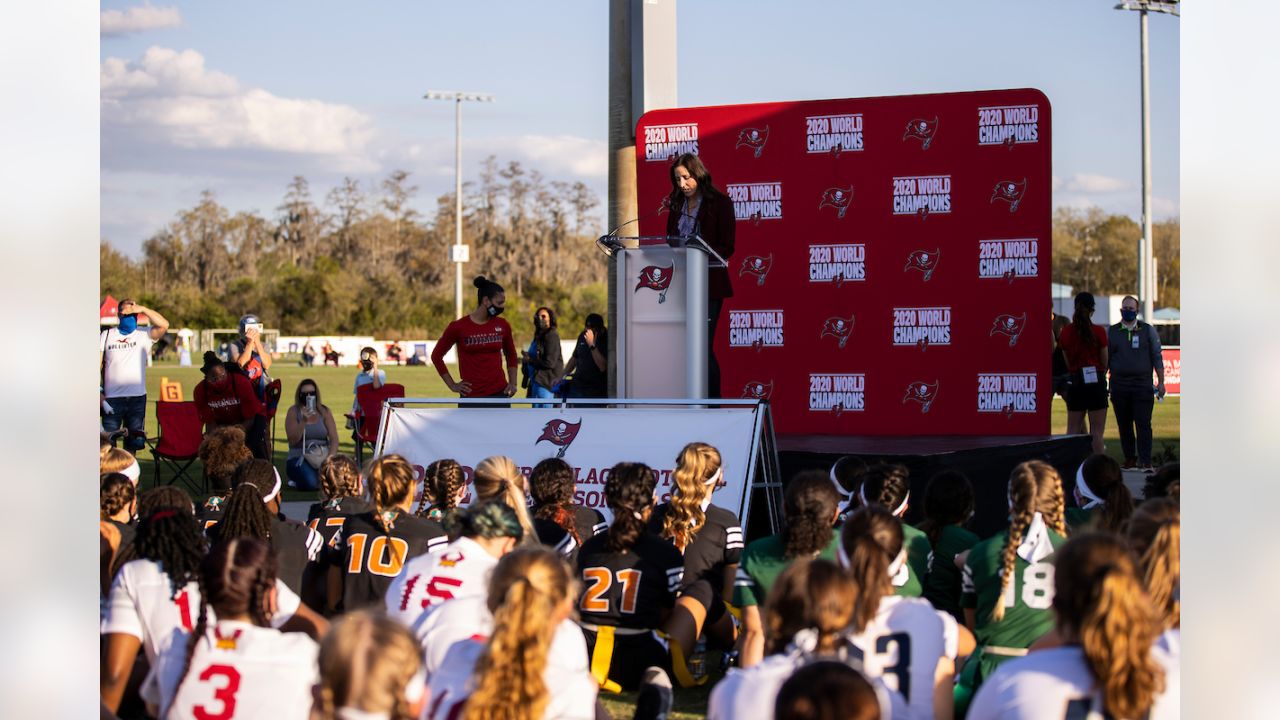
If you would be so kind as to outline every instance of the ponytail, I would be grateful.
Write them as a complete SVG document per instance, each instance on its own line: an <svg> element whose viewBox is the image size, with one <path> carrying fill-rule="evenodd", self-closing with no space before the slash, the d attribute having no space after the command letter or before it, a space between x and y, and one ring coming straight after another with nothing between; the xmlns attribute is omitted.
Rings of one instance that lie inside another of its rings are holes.
<svg viewBox="0 0 1280 720"><path fill-rule="evenodd" d="M830 544L833 533L833 519L838 508L841 498L827 474L820 471L806 471L793 478L788 486L784 500L784 513L786 521L782 534L785 547L784 558L791 559L814 556Z"/></svg>
<svg viewBox="0 0 1280 720"><path fill-rule="evenodd" d="M615 465L609 472L604 489L606 503L615 517L607 532L606 547L611 552L629 552L645 531L644 513L646 509L652 508L657 479L655 471L641 463L623 462Z"/></svg>
<svg viewBox="0 0 1280 720"><path fill-rule="evenodd" d="M524 531L523 545L534 545L538 543L537 535L532 525L523 488L524 482L520 469L511 458L504 456L490 456L476 465L473 475L473 487L476 501L497 499L507 504L516 514Z"/></svg>
<svg viewBox="0 0 1280 720"><path fill-rule="evenodd" d="M1043 461L1034 460L1024 462L1017 466L1011 474L1008 493L1011 519L1006 541L1001 551L1000 590L991 612L990 619L994 623L1003 619L1005 611L1003 597L1013 579L1018 548L1023 541L1036 513L1040 513L1046 525L1061 536L1066 537L1064 514L1065 503L1060 476L1055 469Z"/></svg>
<svg viewBox="0 0 1280 720"><path fill-rule="evenodd" d="M570 507L576 487L572 468L564 461L558 458L547 458L536 464L529 477L529 490L536 507L534 517L555 523L571 535L579 546L583 543Z"/></svg>
<svg viewBox="0 0 1280 720"><path fill-rule="evenodd" d="M673 476L676 487L670 501L661 534L672 541L675 546L683 552L706 520L702 504L714 491L714 485L707 482L721 470L721 456L717 449L707 443L695 442L685 446L677 458Z"/></svg>
<svg viewBox="0 0 1280 720"><path fill-rule="evenodd" d="M1089 293L1081 292L1074 299L1074 310L1071 323L1082 345L1091 348L1097 347L1098 341L1093 331L1093 324L1091 318L1095 305L1094 297Z"/></svg>
<svg viewBox="0 0 1280 720"><path fill-rule="evenodd" d="M403 505L410 499L415 485L414 470L405 458L397 454L389 454L373 460L368 466L365 473L368 492L372 500L375 522L382 531L388 533L392 530Z"/></svg>
<svg viewBox="0 0 1280 720"><path fill-rule="evenodd" d="M1180 627L1180 512L1177 502L1168 497L1145 501L1132 516L1128 530L1129 545L1138 557L1145 587L1157 612L1161 615L1163 630Z"/></svg>
<svg viewBox="0 0 1280 720"><path fill-rule="evenodd" d="M1095 454L1086 459L1077 471L1077 485L1078 499L1086 491L1102 501L1102 510L1096 525L1098 529L1121 534L1125 533L1125 527L1133 512L1134 506L1132 495L1123 481L1123 474L1119 464L1116 460L1105 454Z"/></svg>
<svg viewBox="0 0 1280 720"><path fill-rule="evenodd" d="M901 522L891 512L880 506L869 506L860 509L850 516L842 530L840 549L840 560L859 589L850 624L855 633L860 633L875 619L882 597L894 593L889 565L903 552L904 540Z"/></svg>

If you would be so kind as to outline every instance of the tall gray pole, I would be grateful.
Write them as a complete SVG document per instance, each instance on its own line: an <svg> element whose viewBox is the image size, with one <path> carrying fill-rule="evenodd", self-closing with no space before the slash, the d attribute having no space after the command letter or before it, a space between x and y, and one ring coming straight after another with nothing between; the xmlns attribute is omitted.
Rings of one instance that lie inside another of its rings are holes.
<svg viewBox="0 0 1280 720"><path fill-rule="evenodd" d="M462 99L460 93L455 100L455 247L462 247L462 178L461 128L462 116L461 111ZM462 285L463 279L462 264L461 260L455 260L456 273L455 282L455 318L460 318L462 314Z"/></svg>
<svg viewBox="0 0 1280 720"><path fill-rule="evenodd" d="M1142 230L1141 251L1138 264L1139 276L1138 292L1142 300L1142 315L1145 321L1149 322L1153 319L1154 291L1156 282L1153 264L1153 256L1151 176L1148 47L1148 14L1146 8L1139 11L1140 27L1141 81L1142 167Z"/></svg>

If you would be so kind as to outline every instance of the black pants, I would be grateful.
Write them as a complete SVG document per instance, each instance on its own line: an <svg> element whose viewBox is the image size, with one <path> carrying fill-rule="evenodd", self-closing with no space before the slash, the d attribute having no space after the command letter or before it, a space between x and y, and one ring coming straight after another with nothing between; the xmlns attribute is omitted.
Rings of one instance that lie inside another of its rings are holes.
<svg viewBox="0 0 1280 720"><path fill-rule="evenodd" d="M721 377L720 368L714 350L717 326L723 305L723 299L710 298L708 302L708 332L707 337L708 359L708 368L707 398L721 398Z"/></svg>
<svg viewBox="0 0 1280 720"><path fill-rule="evenodd" d="M1152 430L1151 421L1154 404L1154 394L1150 387L1145 387L1134 389L1112 386L1111 399L1113 405L1123 453L1126 461L1137 460L1138 464L1145 466L1151 464L1152 448ZM1135 450L1135 429L1136 431L1136 453Z"/></svg>

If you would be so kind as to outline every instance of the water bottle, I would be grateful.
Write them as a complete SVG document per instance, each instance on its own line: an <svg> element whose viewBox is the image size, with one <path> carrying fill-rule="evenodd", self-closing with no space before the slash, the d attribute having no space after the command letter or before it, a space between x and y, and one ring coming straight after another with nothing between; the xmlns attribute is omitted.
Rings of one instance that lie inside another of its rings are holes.
<svg viewBox="0 0 1280 720"><path fill-rule="evenodd" d="M702 680L706 675L706 645L705 640L699 638L691 655L688 661L688 668L692 677L696 680Z"/></svg>

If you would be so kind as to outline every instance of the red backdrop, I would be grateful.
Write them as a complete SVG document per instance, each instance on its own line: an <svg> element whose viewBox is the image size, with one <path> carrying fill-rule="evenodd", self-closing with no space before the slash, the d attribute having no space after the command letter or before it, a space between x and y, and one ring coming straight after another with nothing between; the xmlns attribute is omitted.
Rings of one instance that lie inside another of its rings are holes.
<svg viewBox="0 0 1280 720"><path fill-rule="evenodd" d="M1004 435L1048 434L1050 427L1050 311L1051 165L1049 101L1040 91L1016 90L691 108L648 112L637 123L637 170L642 234L665 233L664 198L670 193L669 162L674 153L695 152L736 206L736 252L729 261L735 296L725 303L714 345L722 367L723 396L768 396L779 434L936 435L959 434Z"/></svg>

